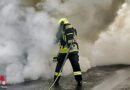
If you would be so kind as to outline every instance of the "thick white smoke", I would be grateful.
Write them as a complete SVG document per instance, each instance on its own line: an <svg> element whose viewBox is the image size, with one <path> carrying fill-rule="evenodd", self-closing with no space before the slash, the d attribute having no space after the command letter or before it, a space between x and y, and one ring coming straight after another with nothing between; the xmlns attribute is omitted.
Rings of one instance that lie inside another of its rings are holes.
<svg viewBox="0 0 130 90"><path fill-rule="evenodd" d="M98 32L101 30L98 30L102 28L105 27L100 25L106 25L103 23L105 23L109 22L108 17L112 18L111 17L110 13L110 9L112 1L113 0L104 0L99 2L98 0L52 0L54 1L50 0L46 0L43 4L43 9L48 12L52 15L58 18L58 19L62 17L67 17L72 24L77 28L78 32L79 35L80 33L80 37L82 37L84 36L85 39L87 36L88 40L89 40L88 36L89 38L90 36L92 41L92 38L95 38L95 36L94 32ZM93 37L91 35L87 34L89 35L86 34L90 32L93 32Z"/></svg>
<svg viewBox="0 0 130 90"><path fill-rule="evenodd" d="M40 77L48 78L50 74L50 69L48 69L49 67L48 62L50 58L49 57L53 51L52 47L53 47L54 34L56 29L55 26L55 19L51 17L45 12L37 12L33 9L35 8L23 8L19 6L18 7L17 0L5 0L0 2L0 28L0 74L2 74L6 75L7 79L6 77L8 83L16 83L23 82L25 78L35 80L39 78Z"/></svg>
<svg viewBox="0 0 130 90"><path fill-rule="evenodd" d="M108 31L104 32L100 34L100 37L95 43L92 50L92 55L91 57L92 63L94 66L101 65L119 64L130 64L130 54L129 56L130 50L129 52L130 46L129 48L130 40L130 7L128 3L126 4L127 3L123 4L122 8L118 11L118 15L115 19L113 23L109 26Z"/></svg>

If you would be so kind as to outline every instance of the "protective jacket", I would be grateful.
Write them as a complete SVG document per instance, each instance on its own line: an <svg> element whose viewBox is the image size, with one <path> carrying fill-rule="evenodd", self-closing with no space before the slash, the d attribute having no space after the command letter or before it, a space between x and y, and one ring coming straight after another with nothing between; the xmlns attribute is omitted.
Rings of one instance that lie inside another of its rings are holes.
<svg viewBox="0 0 130 90"><path fill-rule="evenodd" d="M78 43L76 41L77 32L76 29L73 28L71 24L67 24L61 23L58 31L56 35L57 41L56 39L57 44L58 42L60 47L59 53L67 53L71 44L72 47L70 51L71 52L78 52L79 46L78 48Z"/></svg>

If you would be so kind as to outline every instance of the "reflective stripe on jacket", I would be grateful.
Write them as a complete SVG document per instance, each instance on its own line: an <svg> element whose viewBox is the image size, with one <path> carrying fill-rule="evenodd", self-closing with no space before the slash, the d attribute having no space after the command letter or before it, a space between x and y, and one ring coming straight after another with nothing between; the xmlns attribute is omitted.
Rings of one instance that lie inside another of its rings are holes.
<svg viewBox="0 0 130 90"><path fill-rule="evenodd" d="M62 47L64 46L60 46L59 54L60 53L67 53L69 52L67 51L71 52L79 51L78 50L78 46L75 44L73 44L73 49L70 49L71 50L70 51L69 50L69 48L66 46Z"/></svg>

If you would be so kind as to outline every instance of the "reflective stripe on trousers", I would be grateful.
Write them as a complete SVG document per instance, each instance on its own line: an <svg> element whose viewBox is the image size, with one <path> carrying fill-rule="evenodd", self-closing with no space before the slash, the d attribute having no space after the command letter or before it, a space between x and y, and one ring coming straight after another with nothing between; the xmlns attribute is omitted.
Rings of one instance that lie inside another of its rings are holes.
<svg viewBox="0 0 130 90"><path fill-rule="evenodd" d="M74 72L74 75L82 75L81 71L76 71L78 72Z"/></svg>

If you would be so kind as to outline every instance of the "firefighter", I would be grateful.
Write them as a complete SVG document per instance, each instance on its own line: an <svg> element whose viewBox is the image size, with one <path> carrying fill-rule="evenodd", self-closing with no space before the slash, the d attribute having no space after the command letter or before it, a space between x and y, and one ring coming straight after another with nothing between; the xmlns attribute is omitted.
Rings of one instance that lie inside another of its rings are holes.
<svg viewBox="0 0 130 90"><path fill-rule="evenodd" d="M66 18L61 18L58 23L59 23L59 29L56 35L56 43L59 43L60 49L59 48L59 53L54 57L53 58L54 63L56 61L57 61L57 65L55 70L54 79L55 80L59 74L59 77L56 82L55 85L56 86L60 85L59 84L59 80L61 76L61 73L59 73L63 64L65 58L69 50L69 53L67 59L69 59L73 69L73 73L77 82L77 86L82 86L82 75L79 63L79 59L78 50L79 49L78 44L76 41L77 32L75 28L72 27L72 26Z"/></svg>

